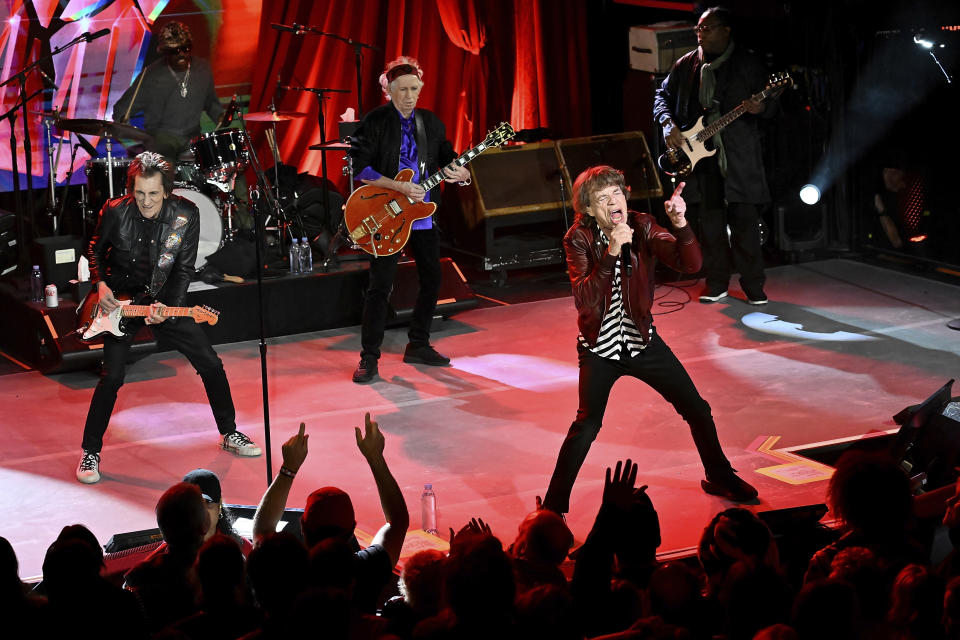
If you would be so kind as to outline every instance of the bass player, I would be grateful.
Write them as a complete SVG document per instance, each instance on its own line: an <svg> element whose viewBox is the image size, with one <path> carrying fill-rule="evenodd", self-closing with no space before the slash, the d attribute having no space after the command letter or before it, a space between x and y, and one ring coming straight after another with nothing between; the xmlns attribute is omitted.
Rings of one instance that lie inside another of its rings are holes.
<svg viewBox="0 0 960 640"><path fill-rule="evenodd" d="M357 172L356 179L363 183L397 191L415 201L439 202L439 186L427 193L418 181L442 168L447 182L469 185L470 173L466 168L449 164L458 157L446 136L444 124L431 111L416 108L423 84L421 67L415 59L403 56L388 63L379 81L389 102L374 109L364 117L351 140L350 156ZM429 344L430 328L438 297L441 279L438 236L431 217L415 222L407 246L416 263L419 282L419 290L411 319L403 362L445 367L451 361ZM378 373L378 366L389 307L389 299L399 260L399 252L391 255L371 256L368 287L363 308L361 335L361 358L352 378L355 383L370 383ZM412 169L414 178L408 182L391 179L402 169Z"/></svg>

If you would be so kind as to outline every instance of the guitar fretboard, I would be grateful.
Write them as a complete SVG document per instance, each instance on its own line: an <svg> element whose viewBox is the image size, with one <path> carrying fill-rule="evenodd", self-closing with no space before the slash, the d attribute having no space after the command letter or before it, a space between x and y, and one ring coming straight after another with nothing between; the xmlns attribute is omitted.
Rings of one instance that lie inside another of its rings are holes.
<svg viewBox="0 0 960 640"><path fill-rule="evenodd" d="M742 115L746 112L745 107L741 104L697 133L695 137L700 142L704 142L709 139ZM761 102L769 97L774 91L780 89L771 87L751 96L751 100Z"/></svg>
<svg viewBox="0 0 960 640"><path fill-rule="evenodd" d="M128 317L145 317L151 315L151 307L146 305L126 305L121 308L121 315ZM193 308L185 307L166 307L161 310L161 316L172 317L177 317L190 316Z"/></svg>
<svg viewBox="0 0 960 640"><path fill-rule="evenodd" d="M489 147L485 140L462 154L451 163L461 167L466 165ZM445 179L441 172L439 171L424 180L420 183L423 188L428 191L435 187Z"/></svg>

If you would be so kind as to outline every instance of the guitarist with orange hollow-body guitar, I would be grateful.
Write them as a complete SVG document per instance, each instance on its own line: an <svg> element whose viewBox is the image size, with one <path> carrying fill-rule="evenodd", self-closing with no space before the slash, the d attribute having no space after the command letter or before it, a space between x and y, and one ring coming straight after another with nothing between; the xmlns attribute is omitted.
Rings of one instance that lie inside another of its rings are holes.
<svg viewBox="0 0 960 640"><path fill-rule="evenodd" d="M182 306L196 261L199 239L199 210L191 201L172 194L173 168L161 155L145 151L136 157L128 169L127 180L128 195L108 201L101 210L98 224L87 251L92 282L96 288L97 300L81 307L85 317L80 321L94 322L100 311L110 316L118 309L121 296L146 293L155 301L150 307L131 310L130 316L143 315L157 338L185 355L201 378L221 438L220 447L240 456L259 456L261 449L236 428L234 403L223 365L206 336L193 320L184 318L173 320L167 316L182 313L171 308ZM100 480L100 458L104 438L120 387L124 384L127 359L133 336L118 337L105 333L103 341L101 377L93 395L84 428L81 458L76 470L77 480L88 485ZM190 393L193 381L183 381L184 395Z"/></svg>
<svg viewBox="0 0 960 640"><path fill-rule="evenodd" d="M766 85L768 72L763 60L734 40L734 16L726 9L714 7L703 12L695 29L699 47L678 59L655 93L653 118L663 127L664 144L670 149L684 149L683 131L693 129L701 116L707 114L704 124L720 122L725 114L744 112L743 116L733 119L708 141L716 148L716 154L699 157L686 181L684 197L688 204L688 213L702 247L705 286L699 295L700 302L711 303L727 298L730 278L735 271L740 274L739 283L747 303L760 306L768 301L764 288L766 282L761 244L760 211L771 199L766 179L759 123L776 115L776 101L751 99Z"/></svg>
<svg viewBox="0 0 960 640"><path fill-rule="evenodd" d="M458 157L447 137L444 123L430 111L417 107L423 85L423 70L414 58L402 56L387 64L380 78L381 87L389 102L374 109L365 115L351 140L350 153L357 179L364 184L395 191L415 202L437 202L440 195L439 186L426 192L419 182L442 169L446 182L467 184L471 177L465 167L449 164ZM416 262L419 290L410 321L407 346L403 358L406 363L438 366L449 365L449 359L437 352L430 343L430 328L440 288L441 274L438 236L431 216L414 222L406 248ZM389 308L389 299L400 255L398 251L387 255L371 255L368 286L362 316L360 361L352 377L355 383L370 383L378 373L378 365ZM404 170L414 173L409 181L393 179Z"/></svg>

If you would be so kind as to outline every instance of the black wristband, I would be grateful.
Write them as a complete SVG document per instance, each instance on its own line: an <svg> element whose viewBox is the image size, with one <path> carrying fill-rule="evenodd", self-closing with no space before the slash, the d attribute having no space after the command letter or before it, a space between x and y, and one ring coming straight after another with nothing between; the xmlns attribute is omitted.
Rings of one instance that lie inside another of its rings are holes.
<svg viewBox="0 0 960 640"><path fill-rule="evenodd" d="M279 473L292 479L296 477L296 472L284 466L280 466Z"/></svg>

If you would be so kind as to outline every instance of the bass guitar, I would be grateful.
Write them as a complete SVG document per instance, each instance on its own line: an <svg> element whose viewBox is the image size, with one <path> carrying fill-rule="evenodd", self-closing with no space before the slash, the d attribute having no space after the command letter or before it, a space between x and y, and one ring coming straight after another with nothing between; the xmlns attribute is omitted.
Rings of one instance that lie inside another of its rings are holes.
<svg viewBox="0 0 960 640"><path fill-rule="evenodd" d="M393 255L403 249L409 239L413 222L428 217L434 213L437 205L431 202L418 202L397 191L374 185L364 185L353 192L345 204L344 221L349 234L354 243L366 252L376 257ZM501 145L516 134L509 123L501 123L497 128L489 132L483 141L458 157L451 164L462 167L489 148ZM441 170L419 182L427 193L446 178ZM404 169L395 176L395 181L408 182L413 178L413 169Z"/></svg>
<svg viewBox="0 0 960 640"><path fill-rule="evenodd" d="M109 333L117 337L123 337L136 332L143 324L134 319L144 318L150 315L151 311L149 304L134 304L135 300L116 298L120 306L108 313L100 306L98 290L93 289L85 298L77 311L77 326L75 332L82 342L89 342L105 333ZM198 323L217 324L219 312L205 305L190 307L164 307L161 314L166 317L189 317ZM147 298L135 302L146 302Z"/></svg>
<svg viewBox="0 0 960 640"><path fill-rule="evenodd" d="M742 104L708 125L703 125L704 116L700 117L692 127L682 132L683 140L681 148L668 148L665 153L658 158L658 166L669 176L686 177L691 173L697 162L716 153L716 149L707 149L706 142L746 112ZM765 88L760 92L751 96L751 100L759 102L778 95L793 83L787 72L781 72L771 75Z"/></svg>

